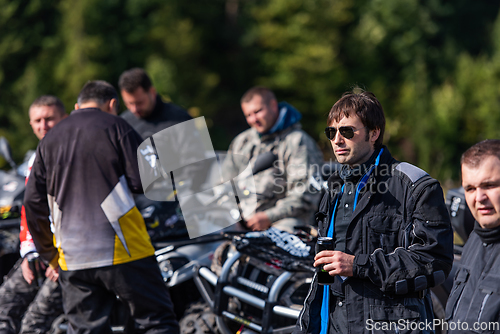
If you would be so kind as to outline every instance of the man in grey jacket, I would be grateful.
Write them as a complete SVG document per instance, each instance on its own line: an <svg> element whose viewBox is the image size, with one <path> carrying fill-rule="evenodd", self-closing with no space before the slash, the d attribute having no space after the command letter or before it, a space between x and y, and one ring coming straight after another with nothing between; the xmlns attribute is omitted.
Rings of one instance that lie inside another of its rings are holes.
<svg viewBox="0 0 500 334"><path fill-rule="evenodd" d="M265 230L271 226L292 232L294 226L307 224L311 222L312 214L316 208L319 198L319 191L311 191L309 184L309 177L318 171L323 161L321 152L312 138L303 131L300 124L301 114L292 106L285 102L278 103L273 92L267 88L258 86L252 88L245 93L241 99L241 107L247 122L250 128L237 136L230 145L229 153L242 156L248 159L254 171L257 166L263 159L268 161L268 165L253 175L257 197L257 204L256 213L252 215L246 220L246 224L249 229L257 231ZM247 205L245 198L239 198L243 212L252 205Z"/></svg>

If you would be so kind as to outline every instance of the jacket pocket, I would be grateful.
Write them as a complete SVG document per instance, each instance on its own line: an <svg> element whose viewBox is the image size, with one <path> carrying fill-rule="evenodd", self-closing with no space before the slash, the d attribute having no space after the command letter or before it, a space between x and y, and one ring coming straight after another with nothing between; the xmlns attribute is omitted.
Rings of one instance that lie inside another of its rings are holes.
<svg viewBox="0 0 500 334"><path fill-rule="evenodd" d="M403 226L403 221L401 217L397 217L384 215L373 215L368 218L368 250L371 254L375 249L380 248L386 253L392 253L399 245L398 239L399 229Z"/></svg>
<svg viewBox="0 0 500 334"><path fill-rule="evenodd" d="M398 333L403 334L416 333L420 333L420 325L419 327L420 314L418 310L407 306L397 305L388 307L384 306L376 306L372 305L370 308L370 319L367 320L366 327L369 330L374 334L381 334Z"/></svg>
<svg viewBox="0 0 500 334"><path fill-rule="evenodd" d="M473 298L471 306L471 310L475 310L476 314L471 317L478 323L484 327L479 329L478 333L493 333L493 328L487 328L487 324L489 327L493 322L498 324L500 312L500 276L494 275L487 275L484 279L478 286L478 293Z"/></svg>
<svg viewBox="0 0 500 334"><path fill-rule="evenodd" d="M453 287L448 299L446 309L446 322L454 318L460 305L462 294L469 276L469 272L466 268L461 268L456 274Z"/></svg>

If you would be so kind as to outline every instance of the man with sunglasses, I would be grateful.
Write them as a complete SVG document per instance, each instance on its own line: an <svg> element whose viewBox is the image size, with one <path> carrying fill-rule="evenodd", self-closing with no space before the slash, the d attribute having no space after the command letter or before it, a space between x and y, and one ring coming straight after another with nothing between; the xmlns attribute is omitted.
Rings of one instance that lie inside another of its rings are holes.
<svg viewBox="0 0 500 334"><path fill-rule="evenodd" d="M302 116L293 106L285 102L278 103L274 93L268 88L257 86L248 90L241 99L241 107L247 122L250 128L237 136L230 145L229 152L247 157L254 171L253 178L257 195L257 206L255 214L250 214L246 221L246 227L255 231L263 231L272 226L292 233L295 226L310 224L319 199L319 192L309 191L309 177L313 172L318 172L323 160L322 155L314 140L301 129L300 120ZM240 198L240 205L245 215L246 208L253 207L250 199L248 203L245 198ZM245 168L246 163L240 167ZM256 169L262 169L256 173Z"/></svg>
<svg viewBox="0 0 500 334"><path fill-rule="evenodd" d="M452 231L440 184L424 171L412 165L396 161L382 142L385 126L385 117L381 104L371 92L354 91L344 95L332 108L328 116L326 134L331 143L335 156L343 167L328 179L328 190L322 199L317 216L319 237L331 236L334 241L334 249L319 252L315 258L314 267L323 266L323 271L334 277L333 284L321 286L315 276L297 323L295 334L316 333L327 334L344 333L433 333L433 311L429 288L442 283L450 272L453 259Z"/></svg>

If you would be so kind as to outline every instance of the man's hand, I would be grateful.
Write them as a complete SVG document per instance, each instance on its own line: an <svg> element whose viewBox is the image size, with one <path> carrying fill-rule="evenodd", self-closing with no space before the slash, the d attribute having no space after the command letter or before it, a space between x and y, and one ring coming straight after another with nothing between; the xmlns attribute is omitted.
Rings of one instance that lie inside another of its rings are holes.
<svg viewBox="0 0 500 334"><path fill-rule="evenodd" d="M262 231L266 230L271 226L271 222L268 217L266 213L262 212L258 212L250 218L246 222L247 227L253 231Z"/></svg>
<svg viewBox="0 0 500 334"><path fill-rule="evenodd" d="M324 270L328 271L330 276L338 275L350 277L353 276L353 263L355 256L351 255L338 251L322 251L315 256L314 268L320 265L324 265L323 268Z"/></svg>
<svg viewBox="0 0 500 334"><path fill-rule="evenodd" d="M37 270L41 270L45 269L45 276L51 280L55 282L58 280L59 274L59 267L55 268L53 268L49 266L45 267L45 263L44 265L43 262L39 261L36 263L37 267L38 265ZM25 279L28 284L32 284L35 278L35 274L30 268L28 259L25 257L22 262L21 265L22 274L24 279Z"/></svg>
<svg viewBox="0 0 500 334"><path fill-rule="evenodd" d="M45 273L45 276L52 281L55 282L58 280L59 274L59 266L55 268L53 268L50 266L48 266Z"/></svg>
<svg viewBox="0 0 500 334"><path fill-rule="evenodd" d="M25 257L22 262L21 264L21 268L23 277L28 284L32 284L33 281L35 277L34 274L30 268L29 265L28 259Z"/></svg>

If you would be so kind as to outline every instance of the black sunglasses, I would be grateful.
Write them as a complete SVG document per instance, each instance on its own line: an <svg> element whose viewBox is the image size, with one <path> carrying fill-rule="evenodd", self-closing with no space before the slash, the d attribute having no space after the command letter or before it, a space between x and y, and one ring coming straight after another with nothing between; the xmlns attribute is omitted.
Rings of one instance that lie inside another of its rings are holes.
<svg viewBox="0 0 500 334"><path fill-rule="evenodd" d="M353 128L355 127L347 126L342 126L338 128L338 130L342 137L346 139L351 139L355 136L354 135L355 132L365 128L367 127L365 127L358 129ZM335 137L337 130L335 127L328 127L326 128L325 129L325 133L327 137L329 140L333 140Z"/></svg>

